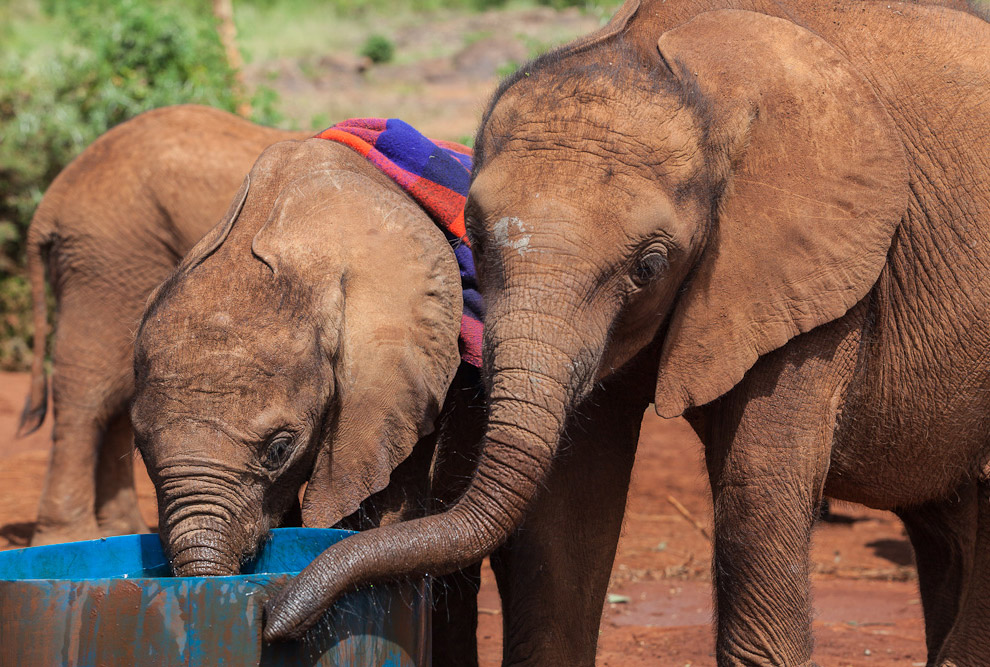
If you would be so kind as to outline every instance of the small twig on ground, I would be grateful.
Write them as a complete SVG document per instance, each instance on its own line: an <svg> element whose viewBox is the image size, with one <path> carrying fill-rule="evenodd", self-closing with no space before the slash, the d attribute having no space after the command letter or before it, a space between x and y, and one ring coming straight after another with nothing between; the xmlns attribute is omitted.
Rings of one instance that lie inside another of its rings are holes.
<svg viewBox="0 0 990 667"><path fill-rule="evenodd" d="M893 581L913 581L917 579L917 572L914 567L906 566L899 566L891 568L838 568L818 565L812 571L817 575L834 577L839 579L858 580Z"/></svg>
<svg viewBox="0 0 990 667"><path fill-rule="evenodd" d="M686 520L692 525L710 542L712 541L711 535L707 528L694 518L692 514L675 498L671 495L667 495L666 499L674 508Z"/></svg>
<svg viewBox="0 0 990 667"><path fill-rule="evenodd" d="M682 519L678 515L664 514L648 514L633 512L627 512L626 517L631 520L655 522L674 522L679 521Z"/></svg>

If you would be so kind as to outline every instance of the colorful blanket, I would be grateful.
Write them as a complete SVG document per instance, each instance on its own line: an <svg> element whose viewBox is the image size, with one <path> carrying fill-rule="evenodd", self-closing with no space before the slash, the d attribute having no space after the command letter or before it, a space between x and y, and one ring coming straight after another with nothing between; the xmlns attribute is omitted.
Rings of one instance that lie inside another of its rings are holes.
<svg viewBox="0 0 990 667"><path fill-rule="evenodd" d="M459 342L462 360L475 367L481 366L481 342L485 309L477 284L472 254L465 230L464 207L469 186L472 163L471 149L456 143L429 139L400 119L364 118L343 121L316 135L317 138L335 141L347 145L362 155L405 190L427 213L442 230L452 247L459 266L463 293L463 309Z"/></svg>

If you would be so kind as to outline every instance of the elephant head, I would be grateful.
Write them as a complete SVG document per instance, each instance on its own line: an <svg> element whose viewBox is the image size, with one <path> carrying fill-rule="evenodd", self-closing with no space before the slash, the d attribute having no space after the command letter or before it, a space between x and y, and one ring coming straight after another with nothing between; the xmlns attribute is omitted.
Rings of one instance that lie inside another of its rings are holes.
<svg viewBox="0 0 990 667"><path fill-rule="evenodd" d="M135 344L136 394L132 412L136 441L157 490L161 537L176 575L231 575L295 501L302 483L307 482L302 511L304 525L328 527L355 511L364 499L385 487L394 468L407 457L419 439L430 433L457 365L461 299L458 267L445 237L420 208L356 152L339 144L317 140L277 143L260 156L224 218L185 258L172 276L150 298Z"/></svg>
<svg viewBox="0 0 990 667"><path fill-rule="evenodd" d="M608 52L613 61L607 70L578 55L548 60L503 88L479 135L476 174L466 215L490 304L489 371L497 385L506 370L539 370L532 361L512 352L515 329L553 349L540 362L560 384L554 398L566 411L590 389L592 382L622 365L648 343L661 336L655 403L658 414L670 417L713 400L731 389L760 356L781 346L794 336L841 316L874 286L908 200L906 162L891 119L866 79L832 46L790 21L746 11L726 10L707 13L661 35L653 52L644 54L618 43Z"/></svg>
<svg viewBox="0 0 990 667"><path fill-rule="evenodd" d="M813 33L788 20L736 9L702 14L672 30L652 32L651 15L637 19L638 2L630 0L607 29L527 65L500 87L483 121L475 145L475 172L465 216L487 309L483 371L489 385L489 422L477 473L460 503L446 513L363 534L359 542L339 545L281 592L269 615L267 638L297 635L332 598L355 583L393 573L446 570L495 548L517 525L553 463L565 418L598 382L648 347L657 350L656 411L670 417L718 398L734 386L761 355L778 348L794 336L839 317L870 291L884 266L892 238L909 202L906 160L889 116L870 84L843 55Z"/></svg>

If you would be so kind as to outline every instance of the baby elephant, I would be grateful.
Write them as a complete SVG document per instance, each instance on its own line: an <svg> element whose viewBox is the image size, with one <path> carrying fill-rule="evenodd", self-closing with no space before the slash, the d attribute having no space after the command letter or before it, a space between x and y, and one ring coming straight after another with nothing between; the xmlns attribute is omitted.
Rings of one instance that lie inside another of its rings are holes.
<svg viewBox="0 0 990 667"><path fill-rule="evenodd" d="M137 442L157 491L161 537L176 576L237 574L241 563L296 504L300 487L307 483L301 510L305 526L330 527L362 507L357 528L419 516L434 504L427 499L454 500L473 463L471 448L480 438L483 416L468 366L457 377L463 300L460 269L445 234L403 189L354 149L331 140L276 143L261 155L223 219L191 252L151 297L135 342L135 398L131 415ZM474 663L474 614L445 614L437 621L464 625L465 650L449 664ZM473 600L478 579L446 587Z"/></svg>
<svg viewBox="0 0 990 667"><path fill-rule="evenodd" d="M132 469L132 440L127 408L132 392L132 339L148 294L165 279L186 252L220 219L231 196L263 149L274 142L306 135L266 128L213 108L185 105L153 110L120 125L100 137L57 176L37 209L28 232L27 259L33 294L35 338L32 386L18 432L24 436L42 424L47 410L47 384L44 372L47 315L44 274L46 262L57 303L53 391L54 413L53 450L32 544L39 545L147 530L137 508Z"/></svg>

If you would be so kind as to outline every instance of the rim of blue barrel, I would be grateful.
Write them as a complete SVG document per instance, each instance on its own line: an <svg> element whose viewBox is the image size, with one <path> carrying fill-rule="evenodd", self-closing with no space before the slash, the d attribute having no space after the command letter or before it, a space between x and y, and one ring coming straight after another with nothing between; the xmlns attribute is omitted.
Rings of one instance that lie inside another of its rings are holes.
<svg viewBox="0 0 990 667"><path fill-rule="evenodd" d="M236 580L256 580L260 577L272 577L297 574L329 546L355 533L337 529L305 528L274 528L260 547L256 556L242 565L241 573L237 575L202 577L174 577L165 557L158 534L127 535L84 541L0 551L0 582L63 581L83 581L117 579L136 581L148 579L175 581L203 580L220 582Z"/></svg>

